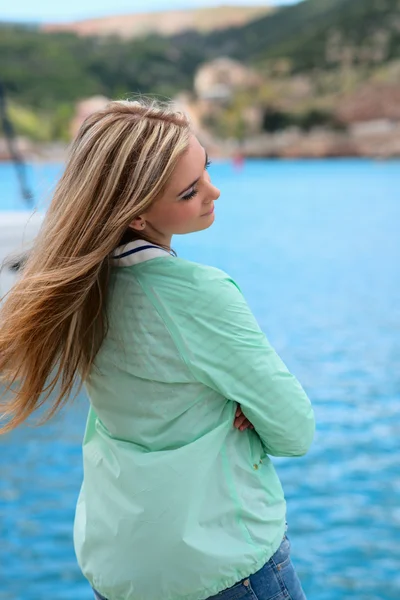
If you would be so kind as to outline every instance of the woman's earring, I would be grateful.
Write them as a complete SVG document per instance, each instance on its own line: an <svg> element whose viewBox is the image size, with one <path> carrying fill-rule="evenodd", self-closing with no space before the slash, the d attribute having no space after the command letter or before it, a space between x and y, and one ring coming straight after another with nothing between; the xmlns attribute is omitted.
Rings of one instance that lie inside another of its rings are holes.
<svg viewBox="0 0 400 600"><path fill-rule="evenodd" d="M142 222L141 225L142 228L144 228L146 224L145 222Z"/></svg>

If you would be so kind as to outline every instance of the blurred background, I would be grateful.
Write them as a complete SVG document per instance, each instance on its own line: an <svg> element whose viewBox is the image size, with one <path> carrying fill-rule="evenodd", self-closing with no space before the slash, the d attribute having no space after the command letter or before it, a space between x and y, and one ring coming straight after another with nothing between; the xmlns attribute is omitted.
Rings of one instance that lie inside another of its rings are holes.
<svg viewBox="0 0 400 600"><path fill-rule="evenodd" d="M173 240L179 256L220 267L236 278L267 337L307 390L316 411L317 431L312 451L302 459L274 459L287 496L289 530L294 560L309 600L400 600L400 5L400 0L304 0L300 2L220 2L96 0L35 3L19 0L0 9L0 261L33 240L65 162L68 144L85 117L112 99L131 98L143 94L171 100L188 113L213 162L209 172L222 193L216 207L216 221L209 230ZM88 600L92 595L76 564L72 542L73 516L82 476L81 445L88 403L83 392L75 404L41 429L24 427L0 440L0 600ZM9 289L18 274L6 264L0 274L0 297Z"/></svg>

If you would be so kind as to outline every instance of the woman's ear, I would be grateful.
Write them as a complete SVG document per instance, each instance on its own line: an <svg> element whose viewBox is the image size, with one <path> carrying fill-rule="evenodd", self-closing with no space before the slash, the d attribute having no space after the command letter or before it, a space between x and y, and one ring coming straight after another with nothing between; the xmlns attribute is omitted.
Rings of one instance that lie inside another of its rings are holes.
<svg viewBox="0 0 400 600"><path fill-rule="evenodd" d="M135 218L130 224L129 227L135 230L136 231L144 231L144 230L146 226L146 222L144 216L144 215L136 217Z"/></svg>

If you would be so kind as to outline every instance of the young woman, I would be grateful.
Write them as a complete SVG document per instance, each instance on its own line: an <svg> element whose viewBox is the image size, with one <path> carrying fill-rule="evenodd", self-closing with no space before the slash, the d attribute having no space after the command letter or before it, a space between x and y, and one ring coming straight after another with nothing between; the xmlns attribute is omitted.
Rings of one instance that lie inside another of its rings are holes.
<svg viewBox="0 0 400 600"><path fill-rule="evenodd" d="M70 395L78 375L85 384L91 404L83 444L84 479L76 509L74 540L79 565L99 598L110 600L162 600L305 599L289 557L283 491L269 456L301 456L307 452L314 434L314 415L307 396L268 343L235 282L221 270L180 259L171 249L172 236L206 229L214 223L214 204L220 194L209 178L207 153L193 134L186 117L171 108L144 102L115 102L87 119L79 132L40 233L22 275L2 305L0 317L0 374L9 394L3 399L4 433L19 425L51 396L50 417Z"/></svg>

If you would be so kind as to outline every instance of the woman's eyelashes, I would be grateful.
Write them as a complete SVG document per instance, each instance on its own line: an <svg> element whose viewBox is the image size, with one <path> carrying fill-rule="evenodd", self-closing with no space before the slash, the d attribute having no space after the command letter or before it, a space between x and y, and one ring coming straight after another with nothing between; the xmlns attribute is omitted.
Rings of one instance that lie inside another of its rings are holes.
<svg viewBox="0 0 400 600"><path fill-rule="evenodd" d="M193 197L197 195L198 191L197 189L193 188L190 192L181 198L183 200L189 200L193 198Z"/></svg>
<svg viewBox="0 0 400 600"><path fill-rule="evenodd" d="M194 188L190 191L190 192L181 198L183 200L189 200L196 196L198 192L198 189ZM205 167L205 169L208 169L211 164L211 162L208 158Z"/></svg>

